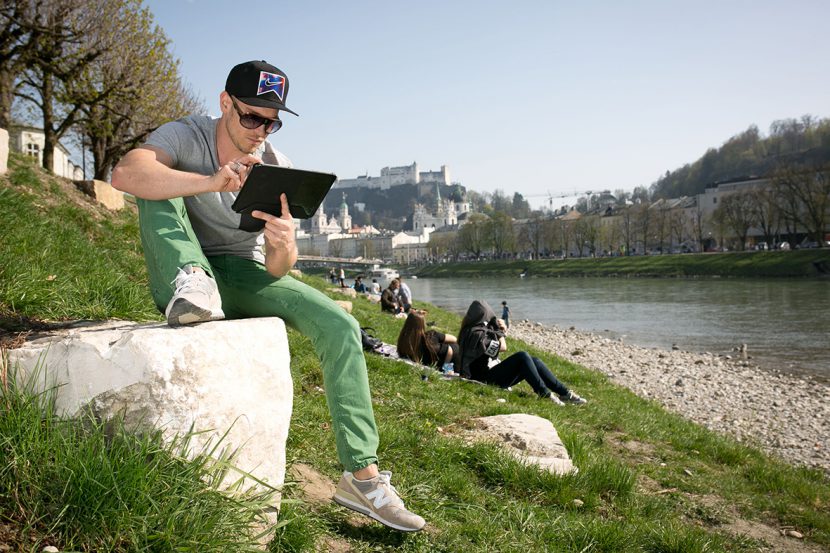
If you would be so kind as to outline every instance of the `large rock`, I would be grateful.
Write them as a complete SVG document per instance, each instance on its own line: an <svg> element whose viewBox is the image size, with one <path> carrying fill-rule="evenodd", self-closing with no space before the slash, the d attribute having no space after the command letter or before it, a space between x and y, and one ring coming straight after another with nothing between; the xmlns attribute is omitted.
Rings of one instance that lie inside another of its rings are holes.
<svg viewBox="0 0 830 553"><path fill-rule="evenodd" d="M110 210L119 210L124 208L124 196L122 192L112 187L109 183L98 180L77 180L75 184L77 188L87 195L90 196Z"/></svg>
<svg viewBox="0 0 830 553"><path fill-rule="evenodd" d="M524 463L536 465L555 474L565 474L574 473L579 470L573 465L566 449L552 423L547 419L529 414L511 414L477 418L475 420L480 431L476 432L478 437L494 441L506 451Z"/></svg>
<svg viewBox="0 0 830 553"><path fill-rule="evenodd" d="M39 363L41 373L36 376L38 390L57 385L57 407L62 414L72 416L87 407L104 420L122 413L129 426L151 423L165 430L168 436L187 433L192 425L196 431L207 431L194 437L192 450L197 451L211 439L214 443L228 430L222 446L241 449L234 465L278 488L285 481L285 447L292 410L293 392L287 336L283 321L277 317L231 321L220 321L175 328L162 324L140 324L116 321L78 326L49 337L28 342L22 348L10 351L11 366L18 365L18 379L35 374ZM230 472L226 484L240 476Z"/></svg>

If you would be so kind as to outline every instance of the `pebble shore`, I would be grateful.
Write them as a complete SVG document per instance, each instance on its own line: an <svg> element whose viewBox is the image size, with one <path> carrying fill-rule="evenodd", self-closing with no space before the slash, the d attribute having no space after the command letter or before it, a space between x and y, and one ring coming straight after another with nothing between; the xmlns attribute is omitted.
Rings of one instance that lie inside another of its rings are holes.
<svg viewBox="0 0 830 553"><path fill-rule="evenodd" d="M830 385L809 378L774 373L760 368L752 362L751 356L738 351L728 356L638 347L597 334L545 325L524 320L512 323L508 335L608 376L610 380L628 388L640 396L657 401L667 408L711 429L731 436L742 442L750 443L791 463L820 468L830 473Z"/></svg>

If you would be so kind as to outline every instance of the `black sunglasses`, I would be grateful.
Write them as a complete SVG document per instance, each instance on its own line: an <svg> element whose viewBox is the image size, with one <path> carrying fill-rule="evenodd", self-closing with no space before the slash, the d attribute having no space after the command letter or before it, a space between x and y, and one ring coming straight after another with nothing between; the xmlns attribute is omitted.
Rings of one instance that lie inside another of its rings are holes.
<svg viewBox="0 0 830 553"><path fill-rule="evenodd" d="M282 122L279 118L273 119L265 118L254 114L244 113L242 112L236 103L235 99L231 97L232 103L239 116L240 123L244 128L251 129L255 129L261 126L265 125L265 130L268 134L272 134L278 131L282 127Z"/></svg>

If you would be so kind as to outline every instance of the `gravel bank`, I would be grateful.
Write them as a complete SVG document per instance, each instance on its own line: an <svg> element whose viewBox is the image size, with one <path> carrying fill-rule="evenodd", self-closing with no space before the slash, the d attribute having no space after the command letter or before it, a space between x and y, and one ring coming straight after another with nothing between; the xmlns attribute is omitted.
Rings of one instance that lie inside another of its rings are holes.
<svg viewBox="0 0 830 553"><path fill-rule="evenodd" d="M753 444L792 463L818 467L830 472L830 386L810 379L772 373L758 368L752 363L751 352L746 360L740 351L728 357L674 350L668 351L633 346L595 334L524 321L518 321L511 325L509 335L564 358L607 375L611 380L628 388L640 396L658 401L667 408L711 429Z"/></svg>

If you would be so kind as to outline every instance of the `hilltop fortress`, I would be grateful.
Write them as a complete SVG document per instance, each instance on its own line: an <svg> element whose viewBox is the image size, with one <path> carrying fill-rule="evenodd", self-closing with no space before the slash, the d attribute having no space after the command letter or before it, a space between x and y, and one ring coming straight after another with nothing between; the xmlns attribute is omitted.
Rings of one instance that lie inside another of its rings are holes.
<svg viewBox="0 0 830 553"><path fill-rule="evenodd" d="M340 179L334 184L333 189L360 188L387 190L395 186L407 184L419 184L432 185L436 184L451 185L449 169L446 165L442 165L440 171L419 171L417 161L408 166L388 167L382 167L380 177L373 177L366 175L351 179Z"/></svg>

